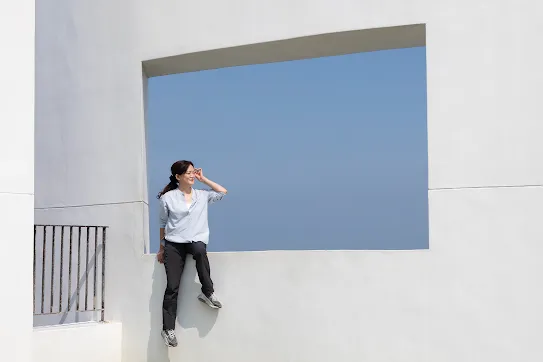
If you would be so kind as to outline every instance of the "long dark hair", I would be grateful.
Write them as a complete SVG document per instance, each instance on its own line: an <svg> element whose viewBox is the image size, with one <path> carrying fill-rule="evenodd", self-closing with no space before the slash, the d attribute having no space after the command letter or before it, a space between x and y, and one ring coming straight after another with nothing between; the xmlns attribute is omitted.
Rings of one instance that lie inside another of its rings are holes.
<svg viewBox="0 0 543 362"><path fill-rule="evenodd" d="M158 193L157 197L159 200L161 196L170 191L178 188L178 182L175 175L181 175L185 173L189 167L195 165L190 161L185 160L181 160L172 164L171 169L170 182L164 187L162 191Z"/></svg>

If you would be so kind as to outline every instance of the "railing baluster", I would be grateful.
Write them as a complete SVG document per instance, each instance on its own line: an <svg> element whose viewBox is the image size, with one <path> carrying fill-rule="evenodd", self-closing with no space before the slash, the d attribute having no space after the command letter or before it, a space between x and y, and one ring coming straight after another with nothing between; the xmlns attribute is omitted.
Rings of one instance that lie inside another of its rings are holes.
<svg viewBox="0 0 543 362"><path fill-rule="evenodd" d="M37 227L35 224L34 229L34 248L33 267L33 313L37 312L36 311L36 305L35 307L36 301L36 235Z"/></svg>
<svg viewBox="0 0 543 362"><path fill-rule="evenodd" d="M51 262L52 260L51 266L52 264L51 271L51 282L50 301L50 309L49 313L53 313L54 297L54 286L55 266L55 236L56 226L52 226L52 257Z"/></svg>
<svg viewBox="0 0 543 362"><path fill-rule="evenodd" d="M46 256L46 242L47 228L48 227L44 226L43 237L43 245L42 250L43 248L42 259L42 266L41 287L41 312L43 315L44 311L44 298L45 292L44 288L45 282L45 276Z"/></svg>
<svg viewBox="0 0 543 362"><path fill-rule="evenodd" d="M93 287L93 309L96 310L96 306L97 302L96 298L97 296L97 268L98 250L97 246L98 240L98 227L95 227L94 244L94 266Z"/></svg>
<svg viewBox="0 0 543 362"><path fill-rule="evenodd" d="M63 293L63 278L64 280L63 271L64 247L64 226L61 226L61 230L60 251L60 282L59 301L59 305L58 312L60 313L62 310L62 305L63 297L62 299Z"/></svg>
<svg viewBox="0 0 543 362"><path fill-rule="evenodd" d="M69 263L68 290L68 303L67 312L69 312L71 308L72 300L72 296L71 292L72 288L72 269L73 241L73 228L71 225L69 231L70 232L69 241Z"/></svg>
<svg viewBox="0 0 543 362"><path fill-rule="evenodd" d="M101 314L101 321L103 322L105 319L105 275L106 247L106 227L103 227L102 232L103 232L102 241L102 278L101 285L102 283Z"/></svg>
<svg viewBox="0 0 543 362"><path fill-rule="evenodd" d="M85 310L89 309L88 308L88 297L89 277L89 246L90 242L89 241L90 227L86 227L86 252L85 273L85 279L86 277L85 284L85 301L84 306L85 304Z"/></svg>
<svg viewBox="0 0 543 362"><path fill-rule="evenodd" d="M81 248L81 231L82 229L80 225L78 228L78 247L77 270L77 279L76 296L77 300L76 301L76 311L79 311L80 301L80 278Z"/></svg>

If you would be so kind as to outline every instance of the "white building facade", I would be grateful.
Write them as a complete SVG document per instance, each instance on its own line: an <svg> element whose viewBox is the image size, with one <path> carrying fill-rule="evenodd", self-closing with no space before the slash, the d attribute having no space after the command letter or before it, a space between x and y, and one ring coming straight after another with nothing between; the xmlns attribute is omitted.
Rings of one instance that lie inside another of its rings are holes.
<svg viewBox="0 0 543 362"><path fill-rule="evenodd" d="M539 167L543 155L541 89L543 85L542 4L536 1L356 0L243 0L196 2L181 0L36 1L19 0L0 5L0 38L3 45L0 120L0 237L5 249L0 255L0 279L4 292L1 303L0 360L17 362L74 361L266 361L326 362L331 361L494 361L537 361L543 358L538 339L543 320L542 263L543 168ZM165 280L163 268L148 253L148 199L146 181L145 121L146 82L149 77L224 67L426 45L427 61L430 250L417 251L286 251L211 254L215 278L227 307L216 314L204 308L194 299L199 286L189 264L183 280L178 332L180 347L168 351L160 339L162 297ZM93 322L34 328L32 321L33 224L108 226L104 323Z"/></svg>

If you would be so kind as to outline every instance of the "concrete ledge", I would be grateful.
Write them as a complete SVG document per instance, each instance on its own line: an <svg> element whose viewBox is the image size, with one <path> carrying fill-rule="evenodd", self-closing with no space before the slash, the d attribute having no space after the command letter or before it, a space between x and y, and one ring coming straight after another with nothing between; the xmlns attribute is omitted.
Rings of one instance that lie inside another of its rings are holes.
<svg viewBox="0 0 543 362"><path fill-rule="evenodd" d="M143 61L146 77L151 77L228 67L256 64L260 64L331 56L391 49L417 47L426 45L426 31L425 24L414 24L408 25L321 34L239 46L203 51Z"/></svg>
<svg viewBox="0 0 543 362"><path fill-rule="evenodd" d="M122 332L122 323L102 323L90 322L55 326L34 328L32 348L33 356L32 362L72 362L77 360L79 362L96 362L100 361L115 362L121 362Z"/></svg>

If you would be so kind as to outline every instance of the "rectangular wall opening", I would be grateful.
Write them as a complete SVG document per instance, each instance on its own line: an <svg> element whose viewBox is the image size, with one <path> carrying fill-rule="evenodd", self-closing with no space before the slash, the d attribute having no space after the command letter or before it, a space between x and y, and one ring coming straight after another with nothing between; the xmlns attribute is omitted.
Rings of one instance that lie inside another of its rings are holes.
<svg viewBox="0 0 543 362"><path fill-rule="evenodd" d="M158 250L158 202L156 195L168 181L170 165L178 159L192 160L211 179L227 187L230 193L224 200L210 207L210 251L309 250L403 250L428 248L428 165L426 111L426 47L408 48L209 70L151 78L148 82L147 119L147 155L149 210L150 252Z"/></svg>

